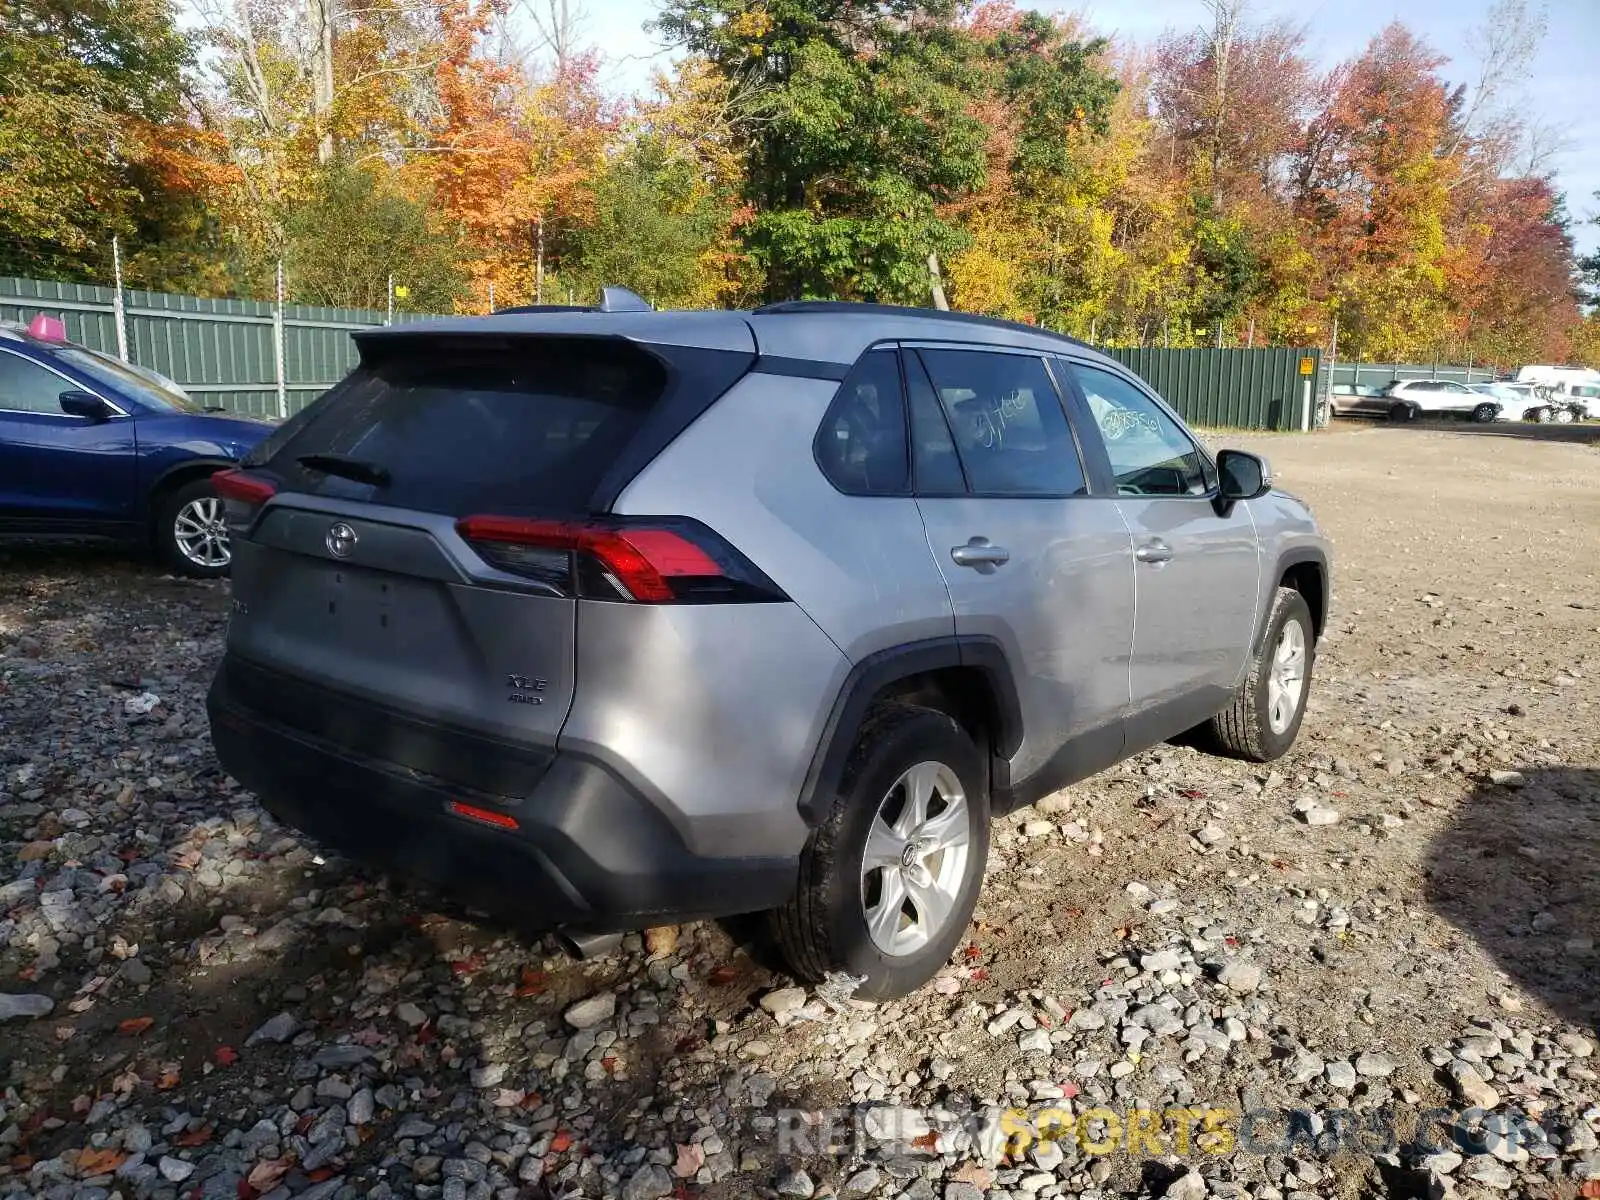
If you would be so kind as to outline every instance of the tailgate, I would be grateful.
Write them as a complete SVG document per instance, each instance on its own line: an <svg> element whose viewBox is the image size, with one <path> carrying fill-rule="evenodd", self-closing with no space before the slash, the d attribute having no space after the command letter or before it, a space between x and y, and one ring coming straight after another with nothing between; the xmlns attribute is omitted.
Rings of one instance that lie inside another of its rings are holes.
<svg viewBox="0 0 1600 1200"><path fill-rule="evenodd" d="M229 650L243 659L368 702L371 722L383 724L382 709L402 718L374 755L406 764L406 739L398 733L408 715L489 735L553 748L572 698L576 601L567 598L483 585L469 579L460 564L470 554L455 535L450 518L354 505L296 506L296 496L269 506L248 541L237 543L233 571L235 604L228 635Z"/></svg>

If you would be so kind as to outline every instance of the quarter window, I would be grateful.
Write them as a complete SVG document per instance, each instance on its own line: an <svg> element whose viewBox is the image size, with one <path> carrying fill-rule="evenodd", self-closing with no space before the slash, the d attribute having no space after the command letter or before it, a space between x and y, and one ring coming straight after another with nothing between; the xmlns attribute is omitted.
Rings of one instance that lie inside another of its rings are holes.
<svg viewBox="0 0 1600 1200"><path fill-rule="evenodd" d="M1073 373L1083 391L1104 442L1119 495L1205 495L1209 490L1208 461L1187 434L1156 402L1131 383L1110 372L1073 363Z"/></svg>
<svg viewBox="0 0 1600 1200"><path fill-rule="evenodd" d="M817 456L824 473L837 488L849 494L905 494L908 483L908 459L905 411L897 354L891 350L875 350L865 354L845 380L824 420L817 439Z"/></svg>
<svg viewBox="0 0 1600 1200"><path fill-rule="evenodd" d="M971 492L978 494L1067 496L1087 494L1086 477L1056 389L1043 360L1037 356L976 351L926 349L918 351L944 412Z"/></svg>
<svg viewBox="0 0 1600 1200"><path fill-rule="evenodd" d="M60 416L64 415L59 399L61 393L74 387L68 381L43 367L10 352L0 352L0 410L7 410Z"/></svg>

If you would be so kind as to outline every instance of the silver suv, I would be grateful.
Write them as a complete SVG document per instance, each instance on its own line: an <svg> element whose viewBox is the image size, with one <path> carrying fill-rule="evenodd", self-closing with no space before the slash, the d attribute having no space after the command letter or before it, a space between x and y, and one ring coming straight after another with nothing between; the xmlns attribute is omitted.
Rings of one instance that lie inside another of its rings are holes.
<svg viewBox="0 0 1600 1200"><path fill-rule="evenodd" d="M359 368L218 481L233 536L233 621L208 706L220 762L282 819L358 857L443 884L478 906L580 934L763 910L797 976L860 975L862 997L900 996L930 978L964 936L984 871L991 819L1197 726L1218 749L1261 762L1286 752L1299 727L1329 593L1328 549L1304 503L1273 489L1263 460L1234 450L1212 458L1139 378L1079 342L1030 327L954 313L802 301L738 312L563 311L455 319L358 334Z"/></svg>

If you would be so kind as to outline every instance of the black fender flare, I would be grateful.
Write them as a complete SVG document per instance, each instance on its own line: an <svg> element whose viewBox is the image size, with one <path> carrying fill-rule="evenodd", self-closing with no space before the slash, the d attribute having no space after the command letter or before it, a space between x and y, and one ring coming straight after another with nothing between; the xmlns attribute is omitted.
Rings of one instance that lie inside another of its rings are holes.
<svg viewBox="0 0 1600 1200"><path fill-rule="evenodd" d="M1010 663L999 640L978 636L953 636L928 639L887 648L870 654L854 664L835 698L808 770L799 799L799 811L809 828L821 824L841 781L856 736L874 699L888 686L913 676L954 667L975 668L986 677L995 702L998 724L994 745L990 747L992 792L1003 795L1009 793L1009 761L1020 746L1023 727L1021 705Z"/></svg>
<svg viewBox="0 0 1600 1200"><path fill-rule="evenodd" d="M1318 611L1312 613L1316 629L1324 629L1331 599L1331 578L1326 553L1317 546L1306 545L1290 548L1280 553L1272 569L1274 592L1288 571L1293 567L1309 563L1317 567L1322 579L1322 592ZM1272 601L1270 593L1259 619L1252 650L1253 654L1260 654L1272 610Z"/></svg>
<svg viewBox="0 0 1600 1200"><path fill-rule="evenodd" d="M154 479L144 493L144 513L147 520L153 518L155 511L154 499L165 490L174 476L192 472L199 468L206 468L213 472L229 469L238 465L236 460L220 456L196 456L184 459L169 466Z"/></svg>

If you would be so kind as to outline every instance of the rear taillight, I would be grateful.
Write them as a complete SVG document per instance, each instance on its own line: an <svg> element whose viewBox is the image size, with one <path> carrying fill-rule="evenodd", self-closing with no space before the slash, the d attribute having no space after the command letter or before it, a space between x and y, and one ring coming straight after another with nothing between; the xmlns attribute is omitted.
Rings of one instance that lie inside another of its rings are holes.
<svg viewBox="0 0 1600 1200"><path fill-rule="evenodd" d="M261 507L276 494L277 485L269 479L238 469L227 469L212 475L212 486L224 503L224 516L229 529L234 532L242 532L252 524Z"/></svg>
<svg viewBox="0 0 1600 1200"><path fill-rule="evenodd" d="M685 518L616 519L572 521L477 515L458 520L457 532L486 563L500 570L541 582L564 595L593 599L650 603L778 602L787 598L763 572L720 537L698 522Z"/></svg>

